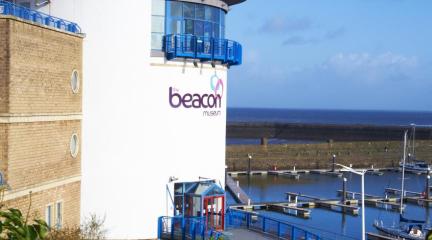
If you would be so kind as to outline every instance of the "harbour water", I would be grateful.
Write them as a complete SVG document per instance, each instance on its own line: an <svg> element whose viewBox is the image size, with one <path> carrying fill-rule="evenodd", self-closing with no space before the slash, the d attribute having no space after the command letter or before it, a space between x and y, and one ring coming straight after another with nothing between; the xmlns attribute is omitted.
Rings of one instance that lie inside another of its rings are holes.
<svg viewBox="0 0 432 240"><path fill-rule="evenodd" d="M342 189L342 178L322 175L308 174L302 174L299 180L292 179L288 177L280 176L265 176L255 175L250 177L246 176L239 176L238 178L240 185L251 198L253 202L265 202L286 201L285 192L294 192L330 199L337 199L337 190ZM265 211L260 213L274 217L310 230L332 239L361 239L361 216L354 216L340 213L318 208L313 208L309 219L304 219L273 212ZM384 188L395 188L400 189L401 179L401 174L396 172L385 172L383 176L371 175L365 176L365 193L375 195L384 196ZM366 207L366 230L369 232L376 232L373 224L375 220L381 221L387 225L391 225L398 224L399 217L398 212L384 209L370 207ZM431 220L429 209L413 204L407 204L403 217L422 220ZM420 175L408 174L405 182L406 190L420 192L424 192L425 182L425 175ZM348 179L347 186L348 191L360 192L361 186L360 177L349 173L343 175ZM233 203L233 199L228 198L229 203Z"/></svg>

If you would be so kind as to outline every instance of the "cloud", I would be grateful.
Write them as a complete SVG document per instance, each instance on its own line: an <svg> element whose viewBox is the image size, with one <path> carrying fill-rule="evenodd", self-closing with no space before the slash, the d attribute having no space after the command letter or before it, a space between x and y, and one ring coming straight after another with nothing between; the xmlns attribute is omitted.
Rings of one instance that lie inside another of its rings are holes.
<svg viewBox="0 0 432 240"><path fill-rule="evenodd" d="M306 37L298 35L291 36L286 39L282 42L282 45L286 46L287 45L298 45L315 44L328 40L332 40L338 38L342 36L346 33L346 31L344 27L339 27L339 28L325 32L321 37Z"/></svg>
<svg viewBox="0 0 432 240"><path fill-rule="evenodd" d="M274 17L265 21L263 25L261 26L259 30L264 33L280 34L284 34L299 31L303 31L311 28L312 27L312 23L310 19L306 18L296 18L282 17L278 16L280 17Z"/></svg>
<svg viewBox="0 0 432 240"><path fill-rule="evenodd" d="M340 28L330 31L326 32L324 38L327 39L334 39L342 36L345 35L346 31L347 30L343 27L340 27Z"/></svg>
<svg viewBox="0 0 432 240"><path fill-rule="evenodd" d="M310 38L306 38L301 36L292 36L283 41L282 45L300 45L311 44L319 42L319 39Z"/></svg>

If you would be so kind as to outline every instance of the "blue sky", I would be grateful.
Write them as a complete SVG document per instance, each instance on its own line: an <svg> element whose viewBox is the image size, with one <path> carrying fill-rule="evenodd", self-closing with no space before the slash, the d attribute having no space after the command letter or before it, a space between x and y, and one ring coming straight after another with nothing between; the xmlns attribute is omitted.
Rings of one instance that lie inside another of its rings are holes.
<svg viewBox="0 0 432 240"><path fill-rule="evenodd" d="M432 111L432 1L427 0L249 0L244 3L234 7L227 17L227 38L240 42L243 46L243 65L231 67L229 73L228 107L300 108L313 109L354 109L377 110L421 110Z"/></svg>

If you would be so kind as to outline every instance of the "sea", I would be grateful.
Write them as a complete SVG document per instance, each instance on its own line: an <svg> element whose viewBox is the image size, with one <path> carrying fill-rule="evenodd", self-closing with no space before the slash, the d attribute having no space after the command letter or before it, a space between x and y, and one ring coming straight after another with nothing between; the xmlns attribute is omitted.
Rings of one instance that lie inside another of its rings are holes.
<svg viewBox="0 0 432 240"><path fill-rule="evenodd" d="M260 108L228 108L227 115L227 122L243 122L274 123L291 123L314 124L358 125L391 126L409 126L414 123L417 127L432 127L432 111L390 111L368 110L324 110L302 109L282 109ZM294 140L284 139L269 139L269 144L294 144L315 143L315 141ZM259 144L260 139L235 139L227 138L227 145L238 144Z"/></svg>

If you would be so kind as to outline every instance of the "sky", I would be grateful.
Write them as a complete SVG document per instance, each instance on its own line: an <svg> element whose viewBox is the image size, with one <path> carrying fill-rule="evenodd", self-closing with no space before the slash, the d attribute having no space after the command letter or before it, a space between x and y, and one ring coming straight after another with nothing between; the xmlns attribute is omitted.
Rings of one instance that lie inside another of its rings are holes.
<svg viewBox="0 0 432 240"><path fill-rule="evenodd" d="M230 67L228 77L228 107L279 108L316 109L392 110L413 111L432 111L432 1L428 0L248 0L244 3L234 6L227 16L226 38L242 43L243 49L243 65Z"/></svg>

